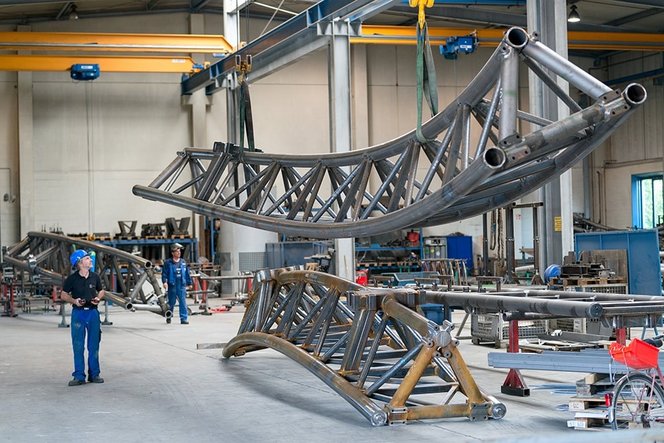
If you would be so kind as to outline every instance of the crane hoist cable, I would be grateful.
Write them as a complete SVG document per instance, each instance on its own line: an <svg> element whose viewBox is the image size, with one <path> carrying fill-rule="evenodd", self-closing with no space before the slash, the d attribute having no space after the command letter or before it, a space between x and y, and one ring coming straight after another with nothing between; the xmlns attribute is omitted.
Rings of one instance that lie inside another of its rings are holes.
<svg viewBox="0 0 664 443"><path fill-rule="evenodd" d="M432 116L438 114L438 96L435 66L428 33L428 27L426 23L424 8L433 6L435 0L409 0L410 7L418 7L417 38L416 73L417 83L417 121L416 134L417 140L421 143L429 142L423 134L421 129L422 125L422 113L423 97L425 98L432 113Z"/></svg>

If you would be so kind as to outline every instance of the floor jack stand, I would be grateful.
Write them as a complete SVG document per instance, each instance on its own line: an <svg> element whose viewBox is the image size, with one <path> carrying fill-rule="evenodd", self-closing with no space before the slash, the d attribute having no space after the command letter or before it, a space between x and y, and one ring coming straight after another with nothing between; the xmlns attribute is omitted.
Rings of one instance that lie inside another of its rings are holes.
<svg viewBox="0 0 664 443"><path fill-rule="evenodd" d="M58 325L59 328L62 328L69 327L69 323L68 325L66 321L65 310L65 302L61 300L60 303L60 309L61 321Z"/></svg>
<svg viewBox="0 0 664 443"><path fill-rule="evenodd" d="M15 301L13 288L13 284L6 285L2 285L5 301L4 311L2 316L12 317L17 317L18 314L15 311Z"/></svg>
<svg viewBox="0 0 664 443"><path fill-rule="evenodd" d="M511 368L501 388L501 392L508 395L525 397L530 395L530 390L519 370ZM519 341L518 320L510 320L509 325L508 352L513 353L519 353Z"/></svg>
<svg viewBox="0 0 664 443"><path fill-rule="evenodd" d="M202 303L200 307L203 311L200 315L211 315L213 314L209 311L208 296L208 292L207 288L209 283L205 280L201 280L202 298Z"/></svg>
<svg viewBox="0 0 664 443"><path fill-rule="evenodd" d="M104 300L104 320L100 323L103 325L113 325L113 322L109 321L109 305L108 307L109 302L106 300Z"/></svg>

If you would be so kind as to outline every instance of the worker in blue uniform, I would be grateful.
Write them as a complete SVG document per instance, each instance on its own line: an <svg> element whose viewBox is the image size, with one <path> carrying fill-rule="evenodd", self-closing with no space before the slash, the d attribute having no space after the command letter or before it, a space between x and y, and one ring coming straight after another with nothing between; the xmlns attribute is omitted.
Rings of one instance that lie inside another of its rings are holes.
<svg viewBox="0 0 664 443"><path fill-rule="evenodd" d="M177 299L180 321L181 324L188 324L188 312L186 300L186 290L190 288L193 283L188 266L181 256L183 247L180 243L174 243L171 247L171 251L172 257L165 261L162 270L162 281L164 288L167 292L168 296L169 309L173 312ZM167 318L167 323L171 322L171 318Z"/></svg>
<svg viewBox="0 0 664 443"><path fill-rule="evenodd" d="M99 275L92 271L92 258L85 250L80 249L73 252L69 258L74 272L66 278L61 291L61 299L73 305L71 316L71 334L74 359L74 366L73 379L69 382L69 386L78 386L86 383L85 365L85 348L87 335L88 363L88 381L92 383L104 383L104 379L100 377L99 351L101 336L101 328L100 317L97 307L105 295Z"/></svg>

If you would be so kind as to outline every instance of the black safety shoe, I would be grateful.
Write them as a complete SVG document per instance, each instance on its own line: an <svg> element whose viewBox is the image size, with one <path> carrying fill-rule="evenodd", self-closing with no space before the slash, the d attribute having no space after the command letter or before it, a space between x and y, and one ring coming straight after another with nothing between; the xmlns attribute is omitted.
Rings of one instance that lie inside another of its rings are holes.
<svg viewBox="0 0 664 443"><path fill-rule="evenodd" d="M182 319L181 324L186 325L190 324L189 323L187 320L183 320Z"/></svg>
<svg viewBox="0 0 664 443"><path fill-rule="evenodd" d="M98 376L90 379L89 378L89 382L92 383L104 383L104 379Z"/></svg>
<svg viewBox="0 0 664 443"><path fill-rule="evenodd" d="M77 386L82 385L86 383L85 380L80 380L75 378L70 381L69 380L68 386Z"/></svg>
<svg viewBox="0 0 664 443"><path fill-rule="evenodd" d="M167 318L166 321L167 324L170 324L171 322L171 318Z"/></svg>

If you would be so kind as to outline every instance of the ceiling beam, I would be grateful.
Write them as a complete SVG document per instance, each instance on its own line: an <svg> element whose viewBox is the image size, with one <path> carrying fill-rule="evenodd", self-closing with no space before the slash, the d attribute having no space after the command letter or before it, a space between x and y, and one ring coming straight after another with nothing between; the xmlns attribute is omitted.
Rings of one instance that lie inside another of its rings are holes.
<svg viewBox="0 0 664 443"><path fill-rule="evenodd" d="M193 13L197 13L208 4L210 0L197 0L192 2L192 6L191 8Z"/></svg>
<svg viewBox="0 0 664 443"><path fill-rule="evenodd" d="M625 3L629 3L639 5L655 7L664 9L664 0L619 0L620 2Z"/></svg>
<svg viewBox="0 0 664 443"><path fill-rule="evenodd" d="M66 2L62 7L58 13L55 19L56 21L59 20L63 19L64 16L69 10L72 5L72 2Z"/></svg>
<svg viewBox="0 0 664 443"><path fill-rule="evenodd" d="M656 8L652 8L645 10L626 16L606 22L605 25L612 26L618 26L645 18L655 15L663 13L664 9Z"/></svg>
<svg viewBox="0 0 664 443"><path fill-rule="evenodd" d="M505 27L518 26L526 28L527 24L526 15L522 14L505 13L489 10L474 8L444 7L435 6L426 10L427 19L436 20L458 21L466 24L475 23L481 26L485 27L489 25ZM580 23L570 24L566 23L569 30L589 32L640 32L643 30L636 28L621 27L602 25L597 25ZM400 5L390 8L390 12L398 12L403 15L408 16L417 16L417 11L407 6Z"/></svg>

